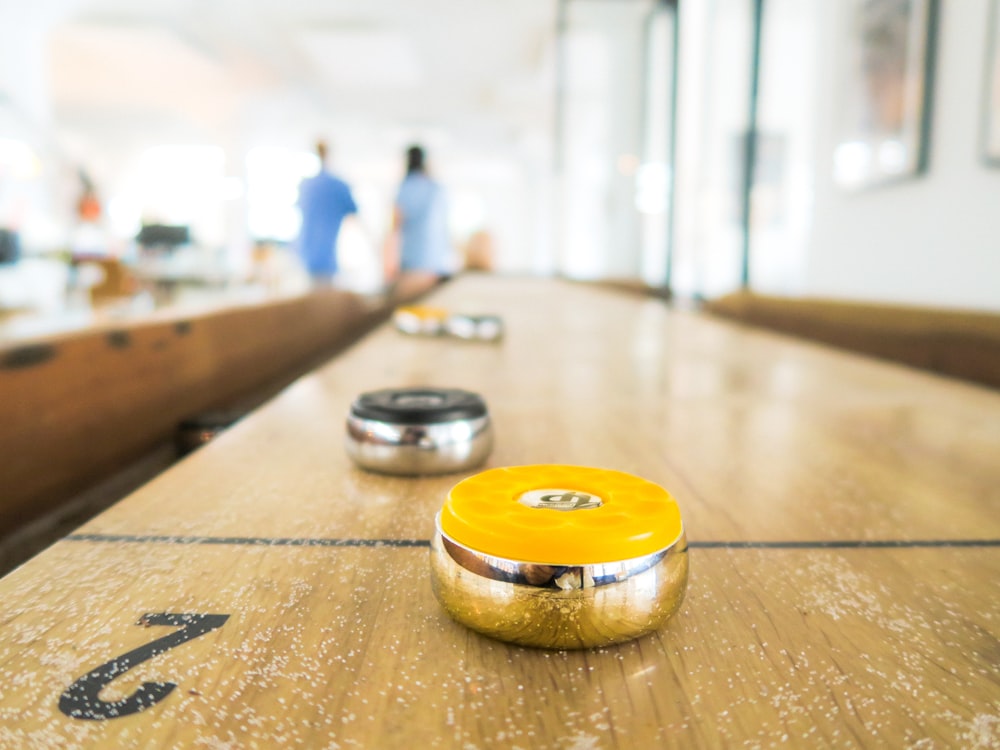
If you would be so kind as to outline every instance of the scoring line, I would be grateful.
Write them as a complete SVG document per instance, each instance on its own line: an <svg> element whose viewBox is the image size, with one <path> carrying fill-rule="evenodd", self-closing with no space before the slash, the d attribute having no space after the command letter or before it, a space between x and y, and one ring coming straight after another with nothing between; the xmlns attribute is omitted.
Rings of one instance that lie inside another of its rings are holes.
<svg viewBox="0 0 1000 750"><path fill-rule="evenodd" d="M187 536L76 533L66 536L65 541L139 543L151 543L199 545L290 546L313 547L380 547L425 548L431 546L428 539L294 538ZM928 540L825 540L803 541L688 541L688 547L692 549L843 549L1000 547L1000 539L932 539Z"/></svg>

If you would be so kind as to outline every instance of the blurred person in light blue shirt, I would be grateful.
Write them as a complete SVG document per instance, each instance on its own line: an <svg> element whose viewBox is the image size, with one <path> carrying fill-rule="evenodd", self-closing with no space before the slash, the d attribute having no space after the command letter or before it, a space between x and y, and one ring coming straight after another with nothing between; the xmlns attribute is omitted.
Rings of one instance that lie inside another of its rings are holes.
<svg viewBox="0 0 1000 750"><path fill-rule="evenodd" d="M399 267L402 272L424 272L445 278L455 272L455 255L449 235L446 196L443 187L428 176L425 163L425 152L420 146L413 145L406 152L407 174L398 191L394 213L394 228L400 234Z"/></svg>
<svg viewBox="0 0 1000 750"><path fill-rule="evenodd" d="M338 271L336 245L342 222L346 216L357 213L357 207L347 183L332 174L326 166L328 147L322 139L316 143L316 152L320 159L320 170L315 176L303 180L300 185L298 203L302 220L297 246L299 254L310 276L315 280L331 281Z"/></svg>

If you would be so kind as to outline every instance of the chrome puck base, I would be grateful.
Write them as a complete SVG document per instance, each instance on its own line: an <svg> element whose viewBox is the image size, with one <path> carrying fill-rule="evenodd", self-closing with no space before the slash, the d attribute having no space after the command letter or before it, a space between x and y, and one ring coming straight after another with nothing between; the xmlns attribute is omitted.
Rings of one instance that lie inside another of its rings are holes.
<svg viewBox="0 0 1000 750"><path fill-rule="evenodd" d="M492 424L484 401L474 393L453 389L410 388L406 389L390 389L363 394L356 399L347 418L345 446L348 454L359 466L375 472L394 475L435 475L465 470L477 466L486 460L492 448L493 440Z"/></svg>
<svg viewBox="0 0 1000 750"><path fill-rule="evenodd" d="M670 547L645 558L599 565L559 566L507 561L478 553L452 541L437 528L431 544L431 574L433 590L442 606L455 620L487 636L526 646L561 649L591 648L626 641L657 629L678 610L685 592L688 574L687 544L683 535Z"/></svg>

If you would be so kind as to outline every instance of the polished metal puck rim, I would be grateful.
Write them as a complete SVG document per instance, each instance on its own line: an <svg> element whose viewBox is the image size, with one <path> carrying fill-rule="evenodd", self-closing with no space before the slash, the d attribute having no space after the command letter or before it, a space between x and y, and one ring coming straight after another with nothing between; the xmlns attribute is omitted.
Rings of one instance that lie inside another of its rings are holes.
<svg viewBox="0 0 1000 750"><path fill-rule="evenodd" d="M682 531L676 542L661 550L638 558L597 564L573 564L511 560L479 552L449 537L441 528L441 513L435 516L435 535L431 546L439 544L441 551L449 556L459 566L482 577L501 582L545 588L566 590L592 588L618 583L654 567L672 552L683 552L687 550L686 537Z"/></svg>

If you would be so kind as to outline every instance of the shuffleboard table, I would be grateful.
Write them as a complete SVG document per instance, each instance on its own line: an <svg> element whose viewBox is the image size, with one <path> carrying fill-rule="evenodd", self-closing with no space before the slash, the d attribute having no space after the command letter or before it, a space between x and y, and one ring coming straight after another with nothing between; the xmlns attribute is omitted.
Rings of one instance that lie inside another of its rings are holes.
<svg viewBox="0 0 1000 750"><path fill-rule="evenodd" d="M505 336L495 343L403 335L387 323L156 479L0 580L0 748L506 748L570 750L718 747L835 747L990 748L1000 746L1000 392L683 311L656 300L569 282L469 275L438 288L427 301L453 311L501 315ZM452 485L472 472L416 479L370 474L353 465L344 451L344 420L352 400L364 390L419 385L465 388L483 395L490 407L497 441L486 467L556 462L610 468L642 476L667 488L680 504L690 548L690 582L681 610L657 632L621 645L579 651L528 649L485 638L450 620L432 595L427 562L435 515Z"/></svg>

